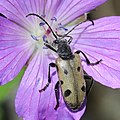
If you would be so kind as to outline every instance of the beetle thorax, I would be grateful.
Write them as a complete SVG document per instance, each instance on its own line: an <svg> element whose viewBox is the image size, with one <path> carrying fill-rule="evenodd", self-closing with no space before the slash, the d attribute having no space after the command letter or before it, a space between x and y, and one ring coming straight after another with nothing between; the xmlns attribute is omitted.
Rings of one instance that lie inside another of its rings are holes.
<svg viewBox="0 0 120 120"><path fill-rule="evenodd" d="M67 41L61 40L60 42L59 40L58 48L57 52L60 58L65 59L63 60L73 59L74 56L69 45L68 45Z"/></svg>

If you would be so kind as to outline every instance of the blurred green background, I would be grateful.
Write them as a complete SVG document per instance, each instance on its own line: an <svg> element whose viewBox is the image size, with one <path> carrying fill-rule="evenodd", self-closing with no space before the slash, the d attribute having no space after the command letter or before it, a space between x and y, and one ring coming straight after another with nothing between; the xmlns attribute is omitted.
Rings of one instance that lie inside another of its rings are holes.
<svg viewBox="0 0 120 120"><path fill-rule="evenodd" d="M84 115L81 120L120 120L120 89L116 89L114 90L104 86L96 82L95 82L90 94L88 98L87 107L86 111ZM20 118L18 118L15 112L14 101L18 86L25 69L24 67L23 69L17 77L11 82L3 86L0 86L0 120L20 120ZM111 16L120 15L120 0L108 0L108 2L92 11L90 15L91 15L93 19L95 19L106 16Z"/></svg>
<svg viewBox="0 0 120 120"><path fill-rule="evenodd" d="M20 81L21 80L23 75L26 68L24 67L15 79L5 85L1 86L0 87L0 120L20 120L17 116L17 114L15 112L15 106L14 104L15 98L17 91Z"/></svg>

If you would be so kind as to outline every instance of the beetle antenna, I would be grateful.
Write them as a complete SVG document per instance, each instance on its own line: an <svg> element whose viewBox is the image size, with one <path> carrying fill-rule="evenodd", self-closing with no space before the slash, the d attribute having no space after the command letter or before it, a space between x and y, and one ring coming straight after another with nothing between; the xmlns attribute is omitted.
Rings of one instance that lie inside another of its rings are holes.
<svg viewBox="0 0 120 120"><path fill-rule="evenodd" d="M57 37L53 31L51 27L44 18L43 19L40 15L33 13L31 13L25 16L27 17L32 15L37 17L44 21L51 31L54 37L57 39Z"/></svg>
<svg viewBox="0 0 120 120"><path fill-rule="evenodd" d="M68 36L69 33L73 31L76 27L85 22L86 20L82 22L81 22L76 25L69 31L64 35L62 36L64 37ZM90 19L89 21L93 22L92 23L92 25L94 25L94 21Z"/></svg>

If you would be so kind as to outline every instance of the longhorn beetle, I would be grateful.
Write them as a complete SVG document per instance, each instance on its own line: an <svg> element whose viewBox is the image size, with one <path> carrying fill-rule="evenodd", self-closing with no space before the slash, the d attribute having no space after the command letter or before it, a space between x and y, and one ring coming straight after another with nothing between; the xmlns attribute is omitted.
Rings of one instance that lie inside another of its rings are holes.
<svg viewBox="0 0 120 120"><path fill-rule="evenodd" d="M85 71L82 68L81 60L79 55L80 53L85 57L87 65L95 65L99 64L102 60L100 60L94 63L91 63L85 54L80 50L79 50L74 53L72 53L70 46L70 44L73 38L70 36L67 35L80 24L82 23L82 22L78 24L74 27L66 34L61 36L62 35L55 34L50 26L44 18L36 14L32 13L31 13L26 16L27 17L33 15L38 17L45 22L45 23L49 28L55 38L52 45L51 43L45 42L44 45L58 54L58 58L56 59L56 63L51 63L49 64L48 77L48 83L43 87L44 88L38 91L41 92L46 90L46 89L49 85L51 83L50 70L51 67L56 67L57 69L58 77L59 79L55 86L55 90L56 100L57 103L54 109L55 109L56 111L59 106L59 86L61 89L64 101L67 107L70 111L75 112L79 111L81 106L85 99L87 94L88 94L90 89L92 85L92 81L91 83L88 87L88 83L91 78L92 79L91 77L85 74L84 75ZM65 39L69 36L69 40ZM58 46L57 47L57 49L56 49L54 45ZM92 25L94 25L93 21L92 20Z"/></svg>

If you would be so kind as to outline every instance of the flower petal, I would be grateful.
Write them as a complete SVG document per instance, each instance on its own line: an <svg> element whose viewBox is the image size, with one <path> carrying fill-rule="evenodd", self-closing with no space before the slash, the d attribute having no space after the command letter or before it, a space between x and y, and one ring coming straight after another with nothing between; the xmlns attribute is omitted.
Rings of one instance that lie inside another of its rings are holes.
<svg viewBox="0 0 120 120"><path fill-rule="evenodd" d="M24 28L29 31L30 30L32 30L28 27L35 21L37 21L37 18L33 16L32 16L28 18L24 17L30 13L35 13L41 15L45 15L48 19L49 21L52 17L56 17L60 23L61 23L64 25L74 20L82 15L87 12L88 12L93 9L107 1L108 0L89 0L91 1L85 0L53 0L46 0L48 1L42 0L6 0L1 0L0 3L0 13L4 14L6 17L17 24L21 25Z"/></svg>
<svg viewBox="0 0 120 120"><path fill-rule="evenodd" d="M92 23L88 22L84 23L74 30L71 34L72 35L74 39L73 43L75 43L75 48L78 49L82 50L87 56L91 62L94 62L99 60L102 59L102 61L99 65L91 66L86 65L86 64L84 61L83 64L84 70L90 75L97 81L107 86L114 88L119 88L120 86L120 17L116 17L118 16L114 17L107 17L99 19L94 21L94 27L93 25L89 27L86 30L86 26L90 25ZM80 31L84 31L82 32L80 34Z"/></svg>
<svg viewBox="0 0 120 120"><path fill-rule="evenodd" d="M63 120L67 120L65 119L70 118L73 120L74 116L76 116L76 114L74 114L68 111L61 96L60 101L60 106L57 111L54 110L55 104L56 106L56 101L54 89L56 83L58 79L55 74L53 77L52 75L52 81L48 88L44 91L40 93L39 90L43 88L46 84L48 81L47 72L48 74L48 66L50 62L51 61L47 58L48 56L41 55L40 52L37 52L29 64L27 70L26 70L19 88L17 94L15 102L16 107L16 111L19 116L24 118L24 120L42 120L44 119L49 120L51 119L56 120L60 120L60 115L62 115ZM81 117L84 111L84 109L80 112L79 113L79 117ZM56 70L54 68L50 69L52 70L51 73ZM63 115L61 114L64 113Z"/></svg>
<svg viewBox="0 0 120 120"><path fill-rule="evenodd" d="M54 93L55 92L50 93L53 87L52 83L45 91L46 92L39 93L39 90L43 88L48 81L47 75L48 69L49 60L46 58L42 56L40 52L37 52L33 58L28 66L28 67L25 73L19 88L17 94L15 103L16 107L16 111L18 115L24 118L25 118L25 120L31 119L32 120L41 120L45 118L47 113L51 112L51 105L53 111L56 102L55 101L55 100L56 99L51 100L51 95L53 99L54 98L55 98ZM53 83L57 82L56 81L52 82Z"/></svg>
<svg viewBox="0 0 120 120"><path fill-rule="evenodd" d="M27 15L32 12L39 14L40 14L41 10L41 5L40 0L33 0L35 1L31 0L0 0L0 13L4 14L6 17L15 23L19 25L29 31L30 30L29 27L31 24L31 23L35 23L34 22L36 18L37 17L32 17L26 18L26 14Z"/></svg>
<svg viewBox="0 0 120 120"><path fill-rule="evenodd" d="M80 111L76 112L70 112L70 110L69 110L66 108L65 107L66 111L61 107L58 111L59 114L57 116L57 120L80 120L80 119L83 115L85 111L86 107L86 98L84 102L81 106Z"/></svg>
<svg viewBox="0 0 120 120"><path fill-rule="evenodd" d="M94 9L98 6L102 4L108 0L62 0L61 4L59 5L57 10L56 11L55 17L64 25L70 22L79 17L85 13L89 12L89 11Z"/></svg>
<svg viewBox="0 0 120 120"><path fill-rule="evenodd" d="M0 85L2 85L10 81L19 73L22 68L26 63L34 50L32 46L31 48L31 43L29 43L27 37L25 38L23 34L22 35L23 31L25 34L25 30L24 30L20 27L14 24L5 18L1 17L0 18L0 63L1 61L0 68ZM21 33L20 31L21 29Z"/></svg>
<svg viewBox="0 0 120 120"><path fill-rule="evenodd" d="M58 7L62 4L64 0L47 0L45 4L45 1L42 6L45 6L45 13L42 14L45 14L48 19L53 18L51 17L56 17L54 16L57 11Z"/></svg>

